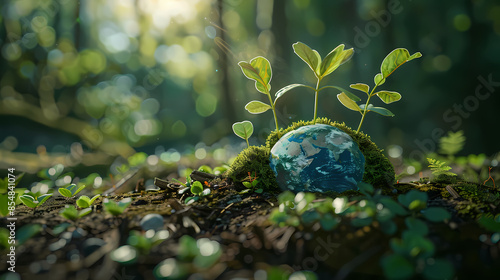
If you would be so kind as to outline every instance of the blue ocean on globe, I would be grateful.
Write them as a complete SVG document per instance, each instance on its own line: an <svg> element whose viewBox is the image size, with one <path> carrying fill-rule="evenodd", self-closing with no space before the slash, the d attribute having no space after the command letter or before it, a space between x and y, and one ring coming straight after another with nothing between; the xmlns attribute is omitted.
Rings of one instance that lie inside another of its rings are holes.
<svg viewBox="0 0 500 280"><path fill-rule="evenodd" d="M304 191L311 192L323 192L330 191L341 192L347 190L358 190L357 184L362 180L364 171L365 159L356 142L345 132L331 125L318 124L301 127L286 134L271 148L270 165L276 175L277 181L281 189L296 192Z"/></svg>

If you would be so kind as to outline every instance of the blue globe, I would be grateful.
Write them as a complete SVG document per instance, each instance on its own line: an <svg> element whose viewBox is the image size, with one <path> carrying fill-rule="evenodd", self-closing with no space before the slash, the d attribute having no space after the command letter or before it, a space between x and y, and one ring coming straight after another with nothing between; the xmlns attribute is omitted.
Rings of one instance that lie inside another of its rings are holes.
<svg viewBox="0 0 500 280"><path fill-rule="evenodd" d="M323 192L330 191L341 192L347 190L358 190L357 184L362 180L364 171L365 159L357 144L348 134L333 126L321 124L303 126L284 135L274 146L271 150L270 165L276 176L278 184L281 189L296 192L304 191L311 192Z"/></svg>

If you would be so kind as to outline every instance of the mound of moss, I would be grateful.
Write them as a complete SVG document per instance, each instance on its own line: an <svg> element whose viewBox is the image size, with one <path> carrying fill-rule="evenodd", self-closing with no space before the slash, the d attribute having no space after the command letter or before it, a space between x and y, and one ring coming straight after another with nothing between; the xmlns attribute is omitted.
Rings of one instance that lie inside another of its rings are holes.
<svg viewBox="0 0 500 280"><path fill-rule="evenodd" d="M316 124L325 124L334 126L349 134L358 145L365 158L365 171L363 177L364 182L369 183L378 188L392 187L395 179L395 173L394 168L388 159L382 152L383 150L379 149L375 143L371 141L369 136L361 132L357 132L349 127L342 123L333 122L326 118L316 118ZM279 139L283 135L302 126L313 125L314 121L300 121L294 123L285 129L280 129L279 135L277 131L273 131L268 137L266 141L266 147L269 152Z"/></svg>
<svg viewBox="0 0 500 280"><path fill-rule="evenodd" d="M264 146L250 146L242 151L233 162L230 168L226 173L226 176L236 182L240 182L249 177L249 171L252 177L257 176L257 180L259 180L258 186L269 192L281 192L281 191L277 183L275 175L269 164L270 164L270 149Z"/></svg>

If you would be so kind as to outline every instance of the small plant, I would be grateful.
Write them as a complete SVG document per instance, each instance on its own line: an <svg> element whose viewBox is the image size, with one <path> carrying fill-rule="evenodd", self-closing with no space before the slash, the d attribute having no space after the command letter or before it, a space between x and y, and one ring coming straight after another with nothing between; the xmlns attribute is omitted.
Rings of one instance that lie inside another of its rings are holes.
<svg viewBox="0 0 500 280"><path fill-rule="evenodd" d="M357 130L359 132L366 115L370 111L386 116L395 116L392 112L385 108L381 107L375 107L369 103L372 96L378 96L384 103L389 104L397 101L401 99L401 95L397 92L384 90L376 92L375 91L377 87L385 83L386 79L398 68L405 63L414 59L422 56L420 52L418 52L410 56L409 51L403 48L399 48L394 50L385 57L381 65L381 72L375 75L374 80L375 85L371 91L367 84L361 83L351 84L350 87L363 92L367 94L367 99L366 104L358 105L356 102L360 100L359 98L352 98L352 94L341 93L337 95L338 100L347 108L354 111L358 111L362 116L359 124Z"/></svg>
<svg viewBox="0 0 500 280"><path fill-rule="evenodd" d="M254 127L253 129L253 124L249 121L244 121L242 122L237 122L233 124L232 128L234 133L239 137L245 140L246 140L247 146L248 147L250 146L248 140L253 133Z"/></svg>
<svg viewBox="0 0 500 280"><path fill-rule="evenodd" d="M60 188L58 189L59 193L65 197L69 198L74 196L85 188L85 185L82 185L79 187L78 188L76 184L70 184L69 186Z"/></svg>
<svg viewBox="0 0 500 280"><path fill-rule="evenodd" d="M40 205L41 205L47 201L53 194L46 194L38 196L30 192L31 193L25 194L19 197L22 202L22 203L31 208L35 208Z"/></svg>
<svg viewBox="0 0 500 280"><path fill-rule="evenodd" d="M439 141L439 152L442 154L447 155L450 160L453 160L454 155L460 151L461 151L464 145L465 145L466 137L464 136L464 132L462 130L455 132L449 131L447 135L440 138Z"/></svg>
<svg viewBox="0 0 500 280"><path fill-rule="evenodd" d="M105 199L103 203L104 209L107 212L114 216L117 216L123 213L127 207L131 204L132 201L131 198L125 198L120 201L121 202L116 202L113 200Z"/></svg>
<svg viewBox="0 0 500 280"><path fill-rule="evenodd" d="M17 185L24 175L24 173L20 174L15 179L10 172L8 176L3 179L0 179L0 217L6 216L14 210L15 206L21 203L19 196L23 194L26 188L17 188Z"/></svg>
<svg viewBox="0 0 500 280"><path fill-rule="evenodd" d="M188 204L193 203L198 200L200 199L200 197L206 196L210 194L210 192L211 192L209 188L205 189L204 190L203 184L199 181L194 181L190 188L191 193L195 196L186 198L185 203ZM208 187L208 182L206 182L205 183Z"/></svg>
<svg viewBox="0 0 500 280"><path fill-rule="evenodd" d="M442 162L438 160L430 158L427 158L429 165L428 167L430 167L433 175L437 176L442 175L456 176L456 174L448 171L452 168L450 166L446 165L446 162Z"/></svg>
<svg viewBox="0 0 500 280"><path fill-rule="evenodd" d="M77 206L81 208L87 208L91 206L95 201L96 199L100 197L100 195L98 194L90 198L87 196L83 195L78 198L76 202Z"/></svg>
<svg viewBox="0 0 500 280"><path fill-rule="evenodd" d="M169 231L167 230L163 230L157 231L153 230L149 230L143 233L133 230L132 229L127 240L128 245L130 245L137 249L139 253L144 255L148 254L150 250L154 247L158 245L170 236Z"/></svg>
<svg viewBox="0 0 500 280"><path fill-rule="evenodd" d="M66 205L64 209L60 211L60 215L65 218L69 220L75 221L80 218L91 213L92 211L92 209L90 208L86 208L79 211L72 205Z"/></svg>
<svg viewBox="0 0 500 280"><path fill-rule="evenodd" d="M256 193L262 193L264 189L260 188L256 189L257 184L258 186L259 180L257 180L257 172L255 172L255 176L253 177L251 176L251 172L248 172L248 178L244 179L248 181L242 181L242 183L247 189L240 192L240 194L246 193L253 190Z"/></svg>

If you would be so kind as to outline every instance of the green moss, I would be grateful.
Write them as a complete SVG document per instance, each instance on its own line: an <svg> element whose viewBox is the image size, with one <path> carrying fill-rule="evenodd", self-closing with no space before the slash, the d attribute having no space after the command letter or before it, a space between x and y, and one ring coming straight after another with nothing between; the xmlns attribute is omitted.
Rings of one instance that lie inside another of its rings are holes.
<svg viewBox="0 0 500 280"><path fill-rule="evenodd" d="M225 175L236 182L240 182L249 176L248 173L249 171L254 178L256 171L259 182L258 186L269 192L281 192L277 183L275 175L269 164L270 162L270 149L264 146L250 146L242 151L236 158Z"/></svg>
<svg viewBox="0 0 500 280"><path fill-rule="evenodd" d="M316 121L317 124L325 124L334 126L349 134L358 145L365 158L365 171L363 177L363 181L371 184L375 187L380 188L390 187L394 184L395 174L394 167L382 152L383 150L379 149L374 142L372 142L369 136L361 132L356 132L349 127L342 123L333 122L326 118L318 118ZM274 130L268 137L266 141L266 148L270 150L279 139L283 135L302 126L308 125L312 125L314 121L300 121L294 123L285 129L280 129L279 134Z"/></svg>

